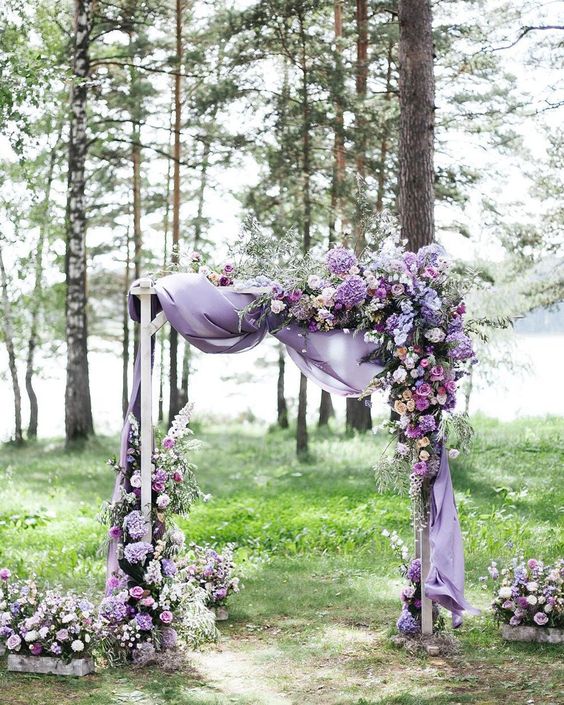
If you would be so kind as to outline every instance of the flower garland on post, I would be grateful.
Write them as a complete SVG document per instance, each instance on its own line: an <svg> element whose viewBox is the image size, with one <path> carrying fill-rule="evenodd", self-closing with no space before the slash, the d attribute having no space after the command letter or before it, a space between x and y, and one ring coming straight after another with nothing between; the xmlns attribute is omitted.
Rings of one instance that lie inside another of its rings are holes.
<svg viewBox="0 0 564 705"><path fill-rule="evenodd" d="M108 578L108 594L100 606L99 618L104 627L103 647L116 660L147 660L157 651L173 648L180 637L191 646L216 637L213 616L206 607L207 593L192 582L191 575L178 559L186 541L183 532L166 520L172 514L185 516L196 499L202 497L194 475L195 466L186 459L199 445L188 426L193 405L186 405L175 418L166 436L157 445L152 455L152 512L153 540L151 544L142 540L146 530L140 505L141 491L139 426L134 416L129 417L130 429L126 468L121 468L115 459L109 462L117 472L124 472L124 482L117 500L103 508L101 520L109 526L108 537L117 541L117 554L120 571Z"/></svg>

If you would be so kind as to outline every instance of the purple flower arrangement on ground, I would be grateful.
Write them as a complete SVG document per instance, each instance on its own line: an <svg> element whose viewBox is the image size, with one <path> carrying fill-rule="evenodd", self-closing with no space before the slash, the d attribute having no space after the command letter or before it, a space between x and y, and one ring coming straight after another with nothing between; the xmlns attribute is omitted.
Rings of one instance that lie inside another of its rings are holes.
<svg viewBox="0 0 564 705"><path fill-rule="evenodd" d="M65 661L90 655L98 641L99 635L95 605L84 597L71 592L63 593L56 590L41 591L34 580L20 581L11 580L10 571L4 567L0 572L0 643L4 644L8 652L26 655L58 657Z"/></svg>
<svg viewBox="0 0 564 705"><path fill-rule="evenodd" d="M207 607L216 607L225 605L228 597L233 593L239 592L240 587L239 578L233 576L234 565L233 558L233 550L231 546L226 547L221 554L212 548L192 544L186 560L185 568L189 581L205 590L207 597Z"/></svg>
<svg viewBox="0 0 564 705"><path fill-rule="evenodd" d="M495 619L500 623L504 623L514 626L528 626L564 628L564 559L559 559L552 565L545 565L542 561L532 558L526 561L521 558L514 559L508 567L499 570L496 562L492 562L488 570L496 585L492 607Z"/></svg>
<svg viewBox="0 0 564 705"><path fill-rule="evenodd" d="M147 660L157 651L173 648L180 638L192 646L215 637L214 621L207 608L207 593L192 581L187 571L182 565L181 553L185 543L184 533L166 520L173 514L186 516L193 502L201 495L194 476L194 465L187 460L191 452L199 446L188 426L192 408L188 404L175 418L166 436L158 441L152 456L152 542L146 540L146 529L140 503L141 489L139 428L135 418L130 416L129 446L127 450L127 468L122 468L114 461L110 462L117 471L124 473L125 484L118 499L104 508L101 519L109 526L108 537L115 545L120 569L108 579L106 598L101 602L98 618L102 635L101 642L105 652L113 660Z"/></svg>

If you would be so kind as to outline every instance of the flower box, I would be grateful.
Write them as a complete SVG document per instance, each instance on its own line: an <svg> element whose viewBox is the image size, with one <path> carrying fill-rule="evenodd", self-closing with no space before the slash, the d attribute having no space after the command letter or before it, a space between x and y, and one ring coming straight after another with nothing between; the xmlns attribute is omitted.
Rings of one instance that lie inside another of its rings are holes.
<svg viewBox="0 0 564 705"><path fill-rule="evenodd" d="M503 638L509 641L519 641L545 643L558 644L564 644L564 629L545 627L521 626L512 626L504 623L501 627L501 633Z"/></svg>
<svg viewBox="0 0 564 705"><path fill-rule="evenodd" d="M6 650L4 645L1 645L0 643L0 656L2 656L4 655Z"/></svg>
<svg viewBox="0 0 564 705"><path fill-rule="evenodd" d="M214 613L216 621L227 621L229 617L228 609L223 606L217 606L212 608L212 612Z"/></svg>
<svg viewBox="0 0 564 705"><path fill-rule="evenodd" d="M83 676L93 673L95 670L93 657L75 658L66 663L61 659L56 657L10 654L7 663L8 671L46 674L76 676Z"/></svg>

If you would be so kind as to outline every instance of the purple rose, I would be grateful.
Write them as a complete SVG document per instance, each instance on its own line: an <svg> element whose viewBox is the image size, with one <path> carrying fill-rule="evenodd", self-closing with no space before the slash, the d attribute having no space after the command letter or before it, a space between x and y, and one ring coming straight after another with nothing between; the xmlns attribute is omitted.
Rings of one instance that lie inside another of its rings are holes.
<svg viewBox="0 0 564 705"><path fill-rule="evenodd" d="M223 267L223 270L224 274L228 275L232 274L234 270L234 266L232 262L228 261Z"/></svg>
<svg viewBox="0 0 564 705"><path fill-rule="evenodd" d="M297 303L301 298L303 294L301 290L297 289L295 289L290 292L287 297L289 302L292 304Z"/></svg>
<svg viewBox="0 0 564 705"><path fill-rule="evenodd" d="M415 406L418 411L424 411L429 408L430 404L430 403L426 397L424 397L416 395L415 400Z"/></svg>
<svg viewBox="0 0 564 705"><path fill-rule="evenodd" d="M442 366L438 365L432 367L430 372L431 376L432 381L439 381L444 379L444 369Z"/></svg>
<svg viewBox="0 0 564 705"><path fill-rule="evenodd" d="M527 609L528 607L528 603L527 598L523 596L518 596L520 597L517 597L516 601L519 607L523 609Z"/></svg>
<svg viewBox="0 0 564 705"><path fill-rule="evenodd" d="M6 647L10 650L19 650L22 642L21 637L15 633L10 636L6 642Z"/></svg>
<svg viewBox="0 0 564 705"><path fill-rule="evenodd" d="M7 568L1 568L0 571L0 579L4 581L6 581L10 578L11 574L10 570Z"/></svg>
<svg viewBox="0 0 564 705"><path fill-rule="evenodd" d="M548 621L548 617L545 613L541 612L537 612L534 616L533 618L536 624L540 626L541 626L545 625Z"/></svg>
<svg viewBox="0 0 564 705"><path fill-rule="evenodd" d="M150 631L153 626L153 621L151 615L146 613L138 613L135 615L135 619L141 631Z"/></svg>
<svg viewBox="0 0 564 705"><path fill-rule="evenodd" d="M175 439L169 436L167 436L163 439L162 444L165 449L169 449L174 447L176 442Z"/></svg>
<svg viewBox="0 0 564 705"><path fill-rule="evenodd" d="M69 633L67 629L60 629L56 634L56 639L59 641L65 641L69 639Z"/></svg>
<svg viewBox="0 0 564 705"><path fill-rule="evenodd" d="M42 652L42 646L40 643L36 642L37 643L33 643L30 647L30 650L31 654L35 656L39 656Z"/></svg>
<svg viewBox="0 0 564 705"><path fill-rule="evenodd" d="M159 618L163 624L170 624L173 620L173 616L172 612L168 610L164 610L159 616Z"/></svg>
<svg viewBox="0 0 564 705"><path fill-rule="evenodd" d="M428 474L428 464L424 461L420 461L413 464L412 469L415 475L423 477Z"/></svg>
<svg viewBox="0 0 564 705"><path fill-rule="evenodd" d="M137 600L141 599L143 597L144 593L144 589L140 586L133 586L129 591L129 595L133 598Z"/></svg>
<svg viewBox="0 0 564 705"><path fill-rule="evenodd" d="M417 395L425 397L429 396L432 394L432 390L431 386L427 383L424 382L418 386L417 391L416 390Z"/></svg>
<svg viewBox="0 0 564 705"><path fill-rule="evenodd" d="M118 539L120 538L122 534L122 530L119 526L115 525L108 530L108 536L112 539Z"/></svg>
<svg viewBox="0 0 564 705"><path fill-rule="evenodd" d="M536 570L538 568L539 564L537 560L533 559L529 559L527 562L528 567L532 570ZM0 570L0 578L2 577L1 572Z"/></svg>

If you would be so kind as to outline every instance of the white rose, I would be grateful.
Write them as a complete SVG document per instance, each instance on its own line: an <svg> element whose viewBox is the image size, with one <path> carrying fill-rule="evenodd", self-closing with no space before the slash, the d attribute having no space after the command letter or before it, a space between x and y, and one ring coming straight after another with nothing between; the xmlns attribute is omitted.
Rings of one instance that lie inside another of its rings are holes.
<svg viewBox="0 0 564 705"><path fill-rule="evenodd" d="M394 372L393 374L393 378L395 382L399 382L400 383L406 380L407 374L406 370L402 367L398 367Z"/></svg>
<svg viewBox="0 0 564 705"><path fill-rule="evenodd" d="M72 650L76 652L80 652L84 650L84 643L80 640L76 639L78 640L73 641L71 645Z"/></svg>
<svg viewBox="0 0 564 705"><path fill-rule="evenodd" d="M286 307L286 305L283 301L277 300L272 300L271 303L271 309L274 314L281 313Z"/></svg>
<svg viewBox="0 0 564 705"><path fill-rule="evenodd" d="M544 607L544 611L545 613L549 613L552 612L553 608L552 604L546 604Z"/></svg>
<svg viewBox="0 0 564 705"><path fill-rule="evenodd" d="M322 281L320 276L315 275L310 275L308 279L308 286L313 289L318 289L320 286Z"/></svg>
<svg viewBox="0 0 564 705"><path fill-rule="evenodd" d="M61 621L65 624L69 623L75 620L77 615L69 613L64 615L63 616Z"/></svg>
<svg viewBox="0 0 564 705"><path fill-rule="evenodd" d="M529 592L536 592L538 588L538 583L533 581L526 584L526 587Z"/></svg>
<svg viewBox="0 0 564 705"><path fill-rule="evenodd" d="M444 340L446 336L444 332L439 328L435 327L425 332L425 337L432 342L440 342Z"/></svg>
<svg viewBox="0 0 564 705"><path fill-rule="evenodd" d="M335 288L331 287L326 287L321 291L321 296L324 306L330 305L333 301L333 297L335 293Z"/></svg>
<svg viewBox="0 0 564 705"><path fill-rule="evenodd" d="M91 637L90 634L86 634L84 638L84 640L87 644L88 643L91 641Z"/></svg>
<svg viewBox="0 0 564 705"><path fill-rule="evenodd" d="M131 476L130 481L131 486L135 488L140 488L142 483L140 474L136 473Z"/></svg>
<svg viewBox="0 0 564 705"><path fill-rule="evenodd" d="M24 638L26 642L30 643L31 642L35 641L39 638L39 634L36 630L32 630L28 632L27 632Z"/></svg>
<svg viewBox="0 0 564 705"><path fill-rule="evenodd" d="M538 601L536 596L534 595L529 595L527 598L527 600L528 604L532 605L536 605Z"/></svg>
<svg viewBox="0 0 564 705"><path fill-rule="evenodd" d="M42 627L39 631L39 635L41 639L45 639L48 633L48 627Z"/></svg>
<svg viewBox="0 0 564 705"><path fill-rule="evenodd" d="M502 599L507 599L512 597L512 589L509 587L501 587L499 591L499 597L504 598Z"/></svg>

